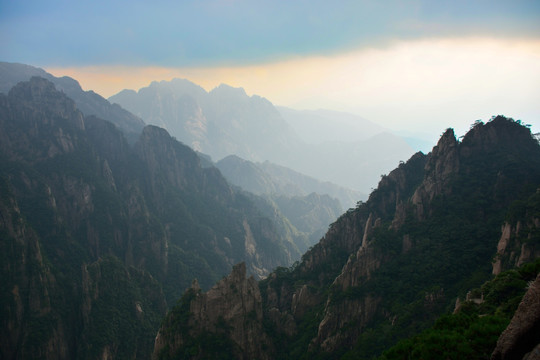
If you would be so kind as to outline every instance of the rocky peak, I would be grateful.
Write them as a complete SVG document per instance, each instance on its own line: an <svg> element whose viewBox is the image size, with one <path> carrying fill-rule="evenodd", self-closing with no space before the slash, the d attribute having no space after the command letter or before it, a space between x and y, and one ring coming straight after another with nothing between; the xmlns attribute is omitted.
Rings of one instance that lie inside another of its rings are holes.
<svg viewBox="0 0 540 360"><path fill-rule="evenodd" d="M149 87L140 89L139 92L155 91L162 90L166 90L173 94L173 93L180 96L184 95L188 95L192 96L197 99L199 99L207 93L202 87L186 79L179 78L175 78L170 81L159 81L161 82L153 81ZM127 89L122 91L128 91Z"/></svg>
<svg viewBox="0 0 540 360"><path fill-rule="evenodd" d="M152 189L161 184L171 185L181 190L200 193L217 201L231 200L234 196L233 191L221 174L216 168L202 168L200 159L192 149L171 137L167 131L156 126L149 125L144 128L139 140L135 145L135 151L147 166L150 172Z"/></svg>
<svg viewBox="0 0 540 360"><path fill-rule="evenodd" d="M402 163L387 175L382 177L377 189L373 191L369 198L371 210L375 212L377 218L384 218L384 220L392 220L392 227L398 227L403 223L405 216L405 212L409 204L410 197L413 191L423 181L426 161L430 158L419 151L411 157L406 163Z"/></svg>
<svg viewBox="0 0 540 360"><path fill-rule="evenodd" d="M174 356L181 346L192 345L202 340L203 335L215 338L225 338L231 341L230 348L234 353L236 359L269 359L267 348L270 343L262 328L262 300L257 281L252 277L246 278L246 263L241 263L234 266L231 273L220 281L206 293L202 293L197 283L193 283L192 288L188 291L189 299L183 298L186 312L181 315L178 306L174 309L165 321L156 338L153 358L157 359L169 356ZM168 327L177 320L176 316L189 316L188 329L180 334L171 333ZM207 344L199 344L196 348L198 358L212 354L213 349ZM171 336L175 338L171 344Z"/></svg>
<svg viewBox="0 0 540 360"><path fill-rule="evenodd" d="M457 154L458 141L457 140L453 129L449 128L445 132L441 137L436 146L434 147L430 157L426 165L426 172L434 178L434 180L445 180L449 174L458 170L459 166L459 160Z"/></svg>
<svg viewBox="0 0 540 360"><path fill-rule="evenodd" d="M240 99L245 98L249 98L244 89L240 87L236 88L228 85L226 84L220 84L220 85L211 91L210 92L211 95L228 98L235 98Z"/></svg>
<svg viewBox="0 0 540 360"><path fill-rule="evenodd" d="M135 142L134 141L144 126L143 121L117 105L112 105L101 96L92 91L84 91L76 80L66 76L62 77L56 77L46 72L42 69L22 64L0 62L0 91L8 93L10 89L20 82L30 80L32 76L36 76L47 79L55 85L56 89L65 94L74 101L79 111L86 116L94 115L100 118L110 121L123 131L131 142Z"/></svg>
<svg viewBox="0 0 540 360"><path fill-rule="evenodd" d="M428 160L425 166L425 177L422 183L417 189L412 197L412 202L416 209L416 214L419 219L423 219L427 215L429 204L436 196L450 191L448 183L452 175L459 171L460 162L458 148L459 144L455 136L453 129L448 128L441 137L439 141L428 156Z"/></svg>
<svg viewBox="0 0 540 360"><path fill-rule="evenodd" d="M529 151L537 146L537 142L531 135L530 131L527 127L523 126L520 120L514 120L500 115L495 117L490 121L485 124L481 122L476 122L468 133L462 139L460 152L462 156L470 157L474 154L489 153L494 153L502 151L513 153L519 153L525 151Z"/></svg>
<svg viewBox="0 0 540 360"><path fill-rule="evenodd" d="M63 93L56 90L54 85L46 79L34 77L29 81L20 83L13 87L7 96L1 95L0 138L0 150L6 152L10 158L34 163L40 159L53 158L60 154L72 153L80 140L80 136L85 129L85 124L82 113L75 108L75 103Z"/></svg>

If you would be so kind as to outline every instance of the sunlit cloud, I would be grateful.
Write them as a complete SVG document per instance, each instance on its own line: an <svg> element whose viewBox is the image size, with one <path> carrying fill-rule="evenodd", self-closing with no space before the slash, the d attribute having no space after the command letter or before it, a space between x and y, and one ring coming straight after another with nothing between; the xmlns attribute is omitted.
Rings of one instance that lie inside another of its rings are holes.
<svg viewBox="0 0 540 360"><path fill-rule="evenodd" d="M222 83L244 88L248 94L255 94L266 97L275 104L304 109L325 108L352 112L393 129L405 129L438 133L448 126L456 127L459 132L464 132L475 119L487 120L491 115L502 114L522 119L539 131L540 105L538 98L540 91L540 41L484 38L448 38L396 42L385 47L375 47L329 56L310 56L251 66L166 68L162 67L126 67L114 66L55 68L45 69L57 76L67 75L79 80L84 89L91 89L107 97L127 88L137 90L153 81L185 78L204 87L208 91Z"/></svg>

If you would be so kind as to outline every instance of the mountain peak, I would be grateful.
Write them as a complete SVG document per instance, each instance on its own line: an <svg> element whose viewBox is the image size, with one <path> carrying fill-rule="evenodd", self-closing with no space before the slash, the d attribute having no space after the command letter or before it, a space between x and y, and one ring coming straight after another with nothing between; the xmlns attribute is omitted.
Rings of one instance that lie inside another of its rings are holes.
<svg viewBox="0 0 540 360"><path fill-rule="evenodd" d="M248 97L247 93L245 91L242 87L234 87L223 83L209 92L212 94L226 95L240 97Z"/></svg>
<svg viewBox="0 0 540 360"><path fill-rule="evenodd" d="M147 87L139 89L139 92L143 92L149 89L167 89L175 92L189 94L195 94L206 93L206 91L200 86L186 79L182 78L174 78L170 81L164 80L158 81L154 81Z"/></svg>
<svg viewBox="0 0 540 360"><path fill-rule="evenodd" d="M537 142L531 133L529 128L522 125L521 121L510 118L500 115L498 115L485 124L481 122L476 122L468 133L463 137L461 153L466 156L472 153L480 151L485 152L493 152L506 151L510 153L526 153L537 146Z"/></svg>
<svg viewBox="0 0 540 360"><path fill-rule="evenodd" d="M455 133L453 128L448 128L441 136L437 144L433 149L433 153L438 153L446 151L446 149L455 147L456 146L458 142L456 138Z"/></svg>

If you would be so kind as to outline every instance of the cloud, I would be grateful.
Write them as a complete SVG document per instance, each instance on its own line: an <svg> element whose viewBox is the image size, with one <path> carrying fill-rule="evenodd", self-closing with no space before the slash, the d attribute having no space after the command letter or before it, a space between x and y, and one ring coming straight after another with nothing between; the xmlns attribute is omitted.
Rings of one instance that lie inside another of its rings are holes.
<svg viewBox="0 0 540 360"><path fill-rule="evenodd" d="M302 56L287 60L247 66L171 67L106 67L46 68L55 75L68 75L80 80L83 87L108 96L125 88L140 89L154 80L169 80L175 77L186 78L210 90L221 83L244 88L248 94L256 94L266 97L275 104L303 108L327 108L352 112L393 129L408 129L414 131L429 131L436 137L448 126L456 127L457 133L463 133L475 119L488 120L491 115L502 114L533 124L536 131L540 131L540 105L537 100L540 89L540 40L531 40L479 38L446 38L395 42L385 47L367 48L329 56Z"/></svg>
<svg viewBox="0 0 540 360"><path fill-rule="evenodd" d="M540 2L527 0L430 1L426 0L407 1L393 0L384 2L349 0L334 2L319 0L277 1L247 0L170 1L158 0L151 2L140 0L83 2L63 0L28 0L22 1L2 2L0 10L0 42L3 60L21 62L44 66L73 66L118 65L174 67L245 65L291 59L300 56L333 55L363 47L385 46L392 42L434 37L491 36L540 37Z"/></svg>

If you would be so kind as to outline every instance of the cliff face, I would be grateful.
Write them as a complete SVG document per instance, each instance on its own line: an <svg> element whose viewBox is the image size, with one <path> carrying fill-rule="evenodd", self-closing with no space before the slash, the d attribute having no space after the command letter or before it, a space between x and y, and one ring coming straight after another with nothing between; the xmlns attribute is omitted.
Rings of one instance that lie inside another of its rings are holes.
<svg viewBox="0 0 540 360"><path fill-rule="evenodd" d="M538 275L535 281L530 284L527 291L519 305L510 323L498 339L496 347L491 357L492 360L515 359L537 359L539 355L540 343L540 338L538 334L540 334L540 275Z"/></svg>
<svg viewBox="0 0 540 360"><path fill-rule="evenodd" d="M204 294L196 281L181 301L185 302L173 309L176 316L189 319L184 328L178 331L174 327L174 323L165 322L156 338L153 358L173 358L180 353L185 352L187 347L194 347L193 358L203 358L207 356L218 355L220 351L219 347L213 348L213 342L206 343L202 349L193 345L207 334L213 334L214 339L222 339L233 353L221 354L220 358L232 357L238 359L269 359L266 349L270 344L269 338L263 333L263 319L262 300L258 285L253 277L246 278L246 267L243 262L234 267L230 275L224 278Z"/></svg>
<svg viewBox="0 0 540 360"><path fill-rule="evenodd" d="M491 260L496 251L501 228L506 219L534 224L534 217L524 220L524 213L536 214L538 207L534 199L540 180L540 146L527 129L511 119L497 117L486 124L477 123L460 143L451 129L446 131L433 151L429 155L417 154L382 179L368 201L342 215L315 246L302 257L302 261L292 269L279 269L259 283L263 302L263 321L266 325L260 337L270 337L273 345L265 348L265 356L276 358L297 358L306 354L339 357L346 354L358 358L371 358L404 336L414 334L446 309L452 307L457 296L488 279L491 272ZM528 244L539 242L538 234L527 227ZM169 313L169 322L175 316ZM512 207L517 209L512 216Z"/></svg>
<svg viewBox="0 0 540 360"><path fill-rule="evenodd" d="M421 184L416 190L411 199L412 203L416 209L416 214L419 219L425 219L429 214L429 206L435 197L449 191L450 187L448 183L452 176L458 173L460 161L458 150L458 144L453 129L448 129L442 136L438 143L431 152L424 171L426 175Z"/></svg>
<svg viewBox="0 0 540 360"><path fill-rule="evenodd" d="M230 270L233 264L244 261L248 272L258 277L266 275L273 267L291 264L292 249L278 233L271 220L261 215L250 199L233 191L216 168L201 168L198 155L157 127L147 127L134 145L130 146L121 132L111 123L93 116L83 116L76 104L45 79L35 78L14 87L7 96L0 94L0 227L2 254L0 266L2 282L1 358L149 358L154 337L168 305L179 297L196 275L206 289Z"/></svg>
<svg viewBox="0 0 540 360"><path fill-rule="evenodd" d="M523 265L525 263L532 261L540 256L540 245L537 241L540 231L540 214L538 210L540 207L540 187L536 193L524 201L514 204L510 210L506 220L501 228L501 235L497 247L497 252L493 262L493 274L497 275L502 271Z"/></svg>
<svg viewBox="0 0 540 360"><path fill-rule="evenodd" d="M49 322L58 321L57 309L51 308L51 297L55 296L57 291L54 277L44 260L38 236L25 222L15 197L9 190L6 182L2 180L2 191L3 197L0 203L0 214L2 234L2 295L2 327L0 331L2 353L4 358L35 358L52 359L56 357L68 358L68 347L65 342L70 337L61 324L46 327L51 333L48 339L42 342L34 333L28 333L25 329L31 326L32 318Z"/></svg>
<svg viewBox="0 0 540 360"><path fill-rule="evenodd" d="M148 352L148 343L143 339L153 332L158 317L166 310L164 296L160 291L151 296L155 303L146 302L151 298L139 293L150 289L143 281L152 284L155 280L141 269L134 269L122 278L130 287L114 287L109 274L100 280L86 268L94 268L102 255L121 254L120 248L136 236L130 238L122 225L127 220L123 214L102 202L106 196L115 199L115 181L107 160L93 157L86 130L93 127L92 120L86 121L71 100L56 91L51 83L43 79L36 78L29 82L15 87L8 97L1 96L0 124L3 140L0 161L2 177L2 246L4 250L2 260L2 278L6 279L2 299L4 315L1 324L2 340L2 356L9 358L46 358L56 359L93 356L110 346L112 355L143 354ZM89 283L100 284L103 289L115 288L115 297L126 296L127 307L119 311L123 315L104 318L105 313L118 304L112 299L104 300L103 291L85 297L85 288ZM125 346L116 336L97 338L98 331L113 325L120 329L130 326L138 326L140 330L129 336ZM143 304L144 314L138 317L133 315L134 301ZM140 341L142 347L125 350L131 341Z"/></svg>

